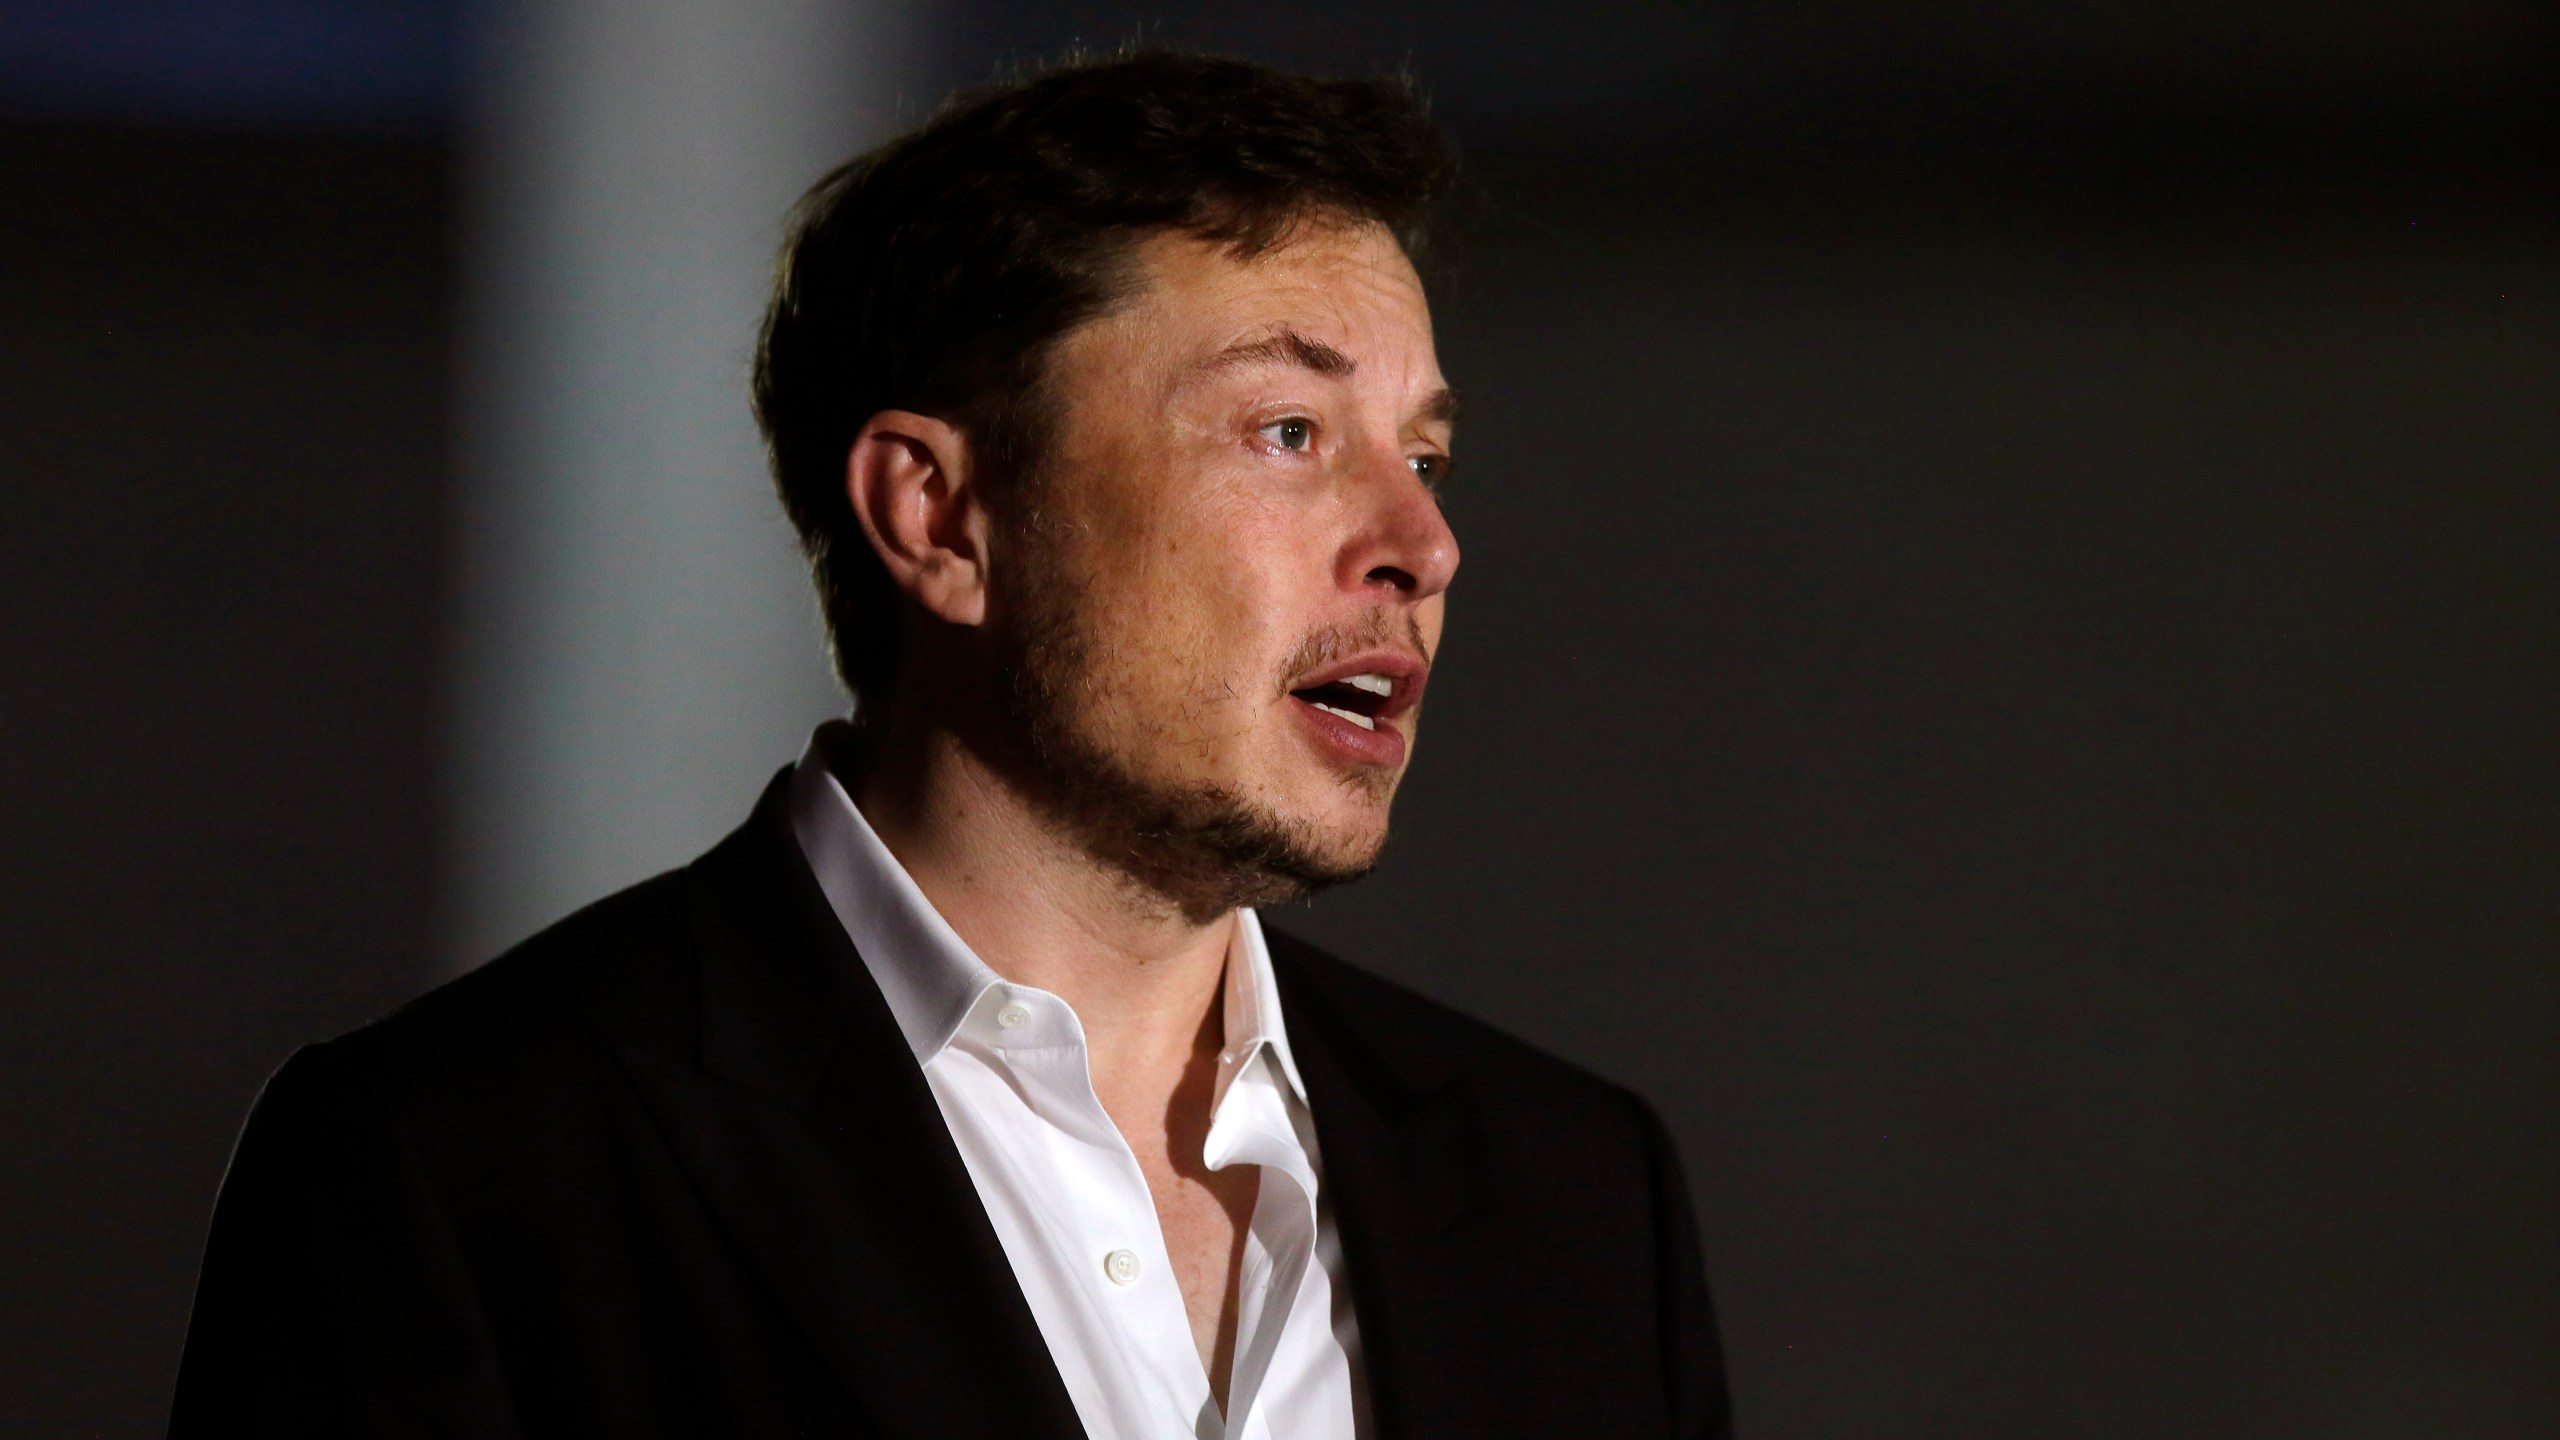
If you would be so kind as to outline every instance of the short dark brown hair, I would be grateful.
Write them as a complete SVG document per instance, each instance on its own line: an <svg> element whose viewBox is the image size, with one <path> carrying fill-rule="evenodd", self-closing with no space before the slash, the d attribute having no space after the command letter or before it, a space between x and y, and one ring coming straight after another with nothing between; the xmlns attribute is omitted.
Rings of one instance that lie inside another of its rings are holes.
<svg viewBox="0 0 2560 1440"><path fill-rule="evenodd" d="M928 413L953 424L998 477L1034 472L1048 431L1038 391L1053 342L1125 293L1137 240L1170 229L1256 254L1310 217L1339 216L1385 224L1417 261L1424 253L1432 205L1451 177L1451 155L1410 79L1318 81L1231 59L1143 49L1103 59L1071 59L1028 78L958 94L919 129L851 160L816 183L795 209L756 350L753 399L784 508L798 532L817 587L839 678L866 707L884 698L901 660L897 593L853 515L844 484L850 444L870 417L888 408Z"/></svg>

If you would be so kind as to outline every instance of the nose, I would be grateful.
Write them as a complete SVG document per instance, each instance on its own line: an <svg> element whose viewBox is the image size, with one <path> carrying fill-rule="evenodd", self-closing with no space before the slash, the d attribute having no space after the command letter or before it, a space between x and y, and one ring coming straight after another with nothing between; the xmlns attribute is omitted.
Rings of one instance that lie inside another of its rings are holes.
<svg viewBox="0 0 2560 1440"><path fill-rule="evenodd" d="M1353 589L1390 592L1398 599L1415 602L1443 593L1454 577L1459 561L1459 547L1436 495L1420 479L1400 452L1383 452L1361 465L1354 484L1356 522L1341 557L1341 580Z"/></svg>

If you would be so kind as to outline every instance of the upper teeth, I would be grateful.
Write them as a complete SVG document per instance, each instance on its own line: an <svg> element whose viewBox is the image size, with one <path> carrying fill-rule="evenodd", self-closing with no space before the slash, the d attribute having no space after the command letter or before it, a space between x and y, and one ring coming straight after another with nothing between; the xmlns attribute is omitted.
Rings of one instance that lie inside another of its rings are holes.
<svg viewBox="0 0 2560 1440"><path fill-rule="evenodd" d="M1394 683L1386 677L1371 672L1345 677L1340 683L1380 696L1391 695Z"/></svg>

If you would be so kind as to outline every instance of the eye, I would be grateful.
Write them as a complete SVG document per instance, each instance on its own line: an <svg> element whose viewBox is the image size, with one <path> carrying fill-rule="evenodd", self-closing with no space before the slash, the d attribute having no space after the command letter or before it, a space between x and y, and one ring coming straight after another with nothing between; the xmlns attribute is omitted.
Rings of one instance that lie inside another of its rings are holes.
<svg viewBox="0 0 2560 1440"><path fill-rule="evenodd" d="M1425 453L1408 457L1408 464L1426 488L1435 489L1446 483L1454 467L1452 458L1443 454Z"/></svg>
<svg viewBox="0 0 2560 1440"><path fill-rule="evenodd" d="M1303 417L1290 417L1264 425L1259 432L1284 450L1303 453L1312 446L1313 422Z"/></svg>

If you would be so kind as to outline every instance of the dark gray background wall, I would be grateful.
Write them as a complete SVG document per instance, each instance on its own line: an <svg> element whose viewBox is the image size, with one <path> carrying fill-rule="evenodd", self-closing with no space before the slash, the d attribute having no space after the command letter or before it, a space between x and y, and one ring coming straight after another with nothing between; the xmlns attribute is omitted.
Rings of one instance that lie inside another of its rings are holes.
<svg viewBox="0 0 2560 1440"><path fill-rule="evenodd" d="M1659 1097L1687 1147L1750 1433L1776 1435L2555 1434L2554 1271L2554 619L2560 619L2560 355L2546 225L2434 198L2407 209L2340 194L2218 194L2037 211L1949 175L1944 188L1781 196L1710 184L1701 208L1522 238L1449 326L1448 347L1478 396L1456 515L1469 554L1399 853L1372 889L1318 902L1310 928Z"/></svg>
<svg viewBox="0 0 2560 1440"><path fill-rule="evenodd" d="M121 1436L153 1433L164 1410L213 1186L249 1097L290 1046L335 1031L415 990L432 953L436 651L441 575L451 165L434 145L325 135L168 133L19 125L0 135L0 603L0 1032L0 1434Z"/></svg>
<svg viewBox="0 0 2560 1440"><path fill-rule="evenodd" d="M2534 7L2146 7L2076 19L2010 4L1918 11L1199 5L1177 13L1004 2L968 9L921 95L1013 55L1147 31L1335 69L1411 59L1439 93L1480 186L1441 305L1445 359L1471 400L1454 515L1467 555L1429 732L1389 866L1369 884L1282 919L1655 1096L1686 1149L1748 1436L2547 1436L2560 1432L2560 1063L2560 759L2560 497L2560 211L2550 142L2553 21ZM319 91L263 113L38 98L0 131L0 767L0 1431L26 1435L149 1434L164 1405L204 1219L238 1115L275 1061L426 984L443 861L435 851L456 213L449 16L376 3L379 111Z"/></svg>

